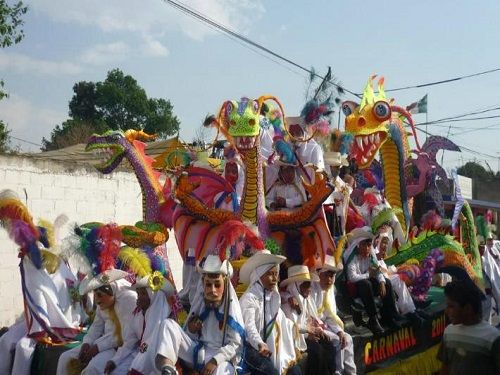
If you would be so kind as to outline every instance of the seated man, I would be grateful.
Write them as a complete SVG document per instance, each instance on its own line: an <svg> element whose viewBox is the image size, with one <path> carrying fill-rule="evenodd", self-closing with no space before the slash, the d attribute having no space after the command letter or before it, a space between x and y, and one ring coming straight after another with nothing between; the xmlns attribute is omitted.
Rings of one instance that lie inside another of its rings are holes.
<svg viewBox="0 0 500 375"><path fill-rule="evenodd" d="M239 278L242 283L247 284L248 288L241 298L240 303L245 323L246 336L245 361L246 366L252 375L262 375L301 374L299 366L294 365L296 358L294 342L293 322L288 319L281 309L280 295L277 288L279 273L279 265L287 258L283 256L271 254L267 249L255 254L247 260L240 270Z"/></svg>
<svg viewBox="0 0 500 375"><path fill-rule="evenodd" d="M396 307L395 296L392 287L391 282L380 272L378 264L373 254L372 243L373 235L368 227L364 227L351 231L351 242L344 255L347 266L347 278L348 284L354 285L356 290L355 294L360 297L364 305L369 318L368 327L373 333L382 333L383 331L377 317L377 311L374 298L380 296L383 304L381 314L383 323L390 326L397 326L396 320L400 319Z"/></svg>
<svg viewBox="0 0 500 375"><path fill-rule="evenodd" d="M300 206L306 202L306 196L304 188L296 172L297 166L290 164L281 163L279 171L278 178L267 192L266 197L267 206L272 210L292 209Z"/></svg>
<svg viewBox="0 0 500 375"><path fill-rule="evenodd" d="M233 187L233 192L227 192L223 191L214 195L214 207L216 208L223 209L235 212L238 210L240 199L241 197L243 184L240 183L239 174L240 168L238 164L234 159L231 159L226 161L224 168L224 177Z"/></svg>
<svg viewBox="0 0 500 375"><path fill-rule="evenodd" d="M121 270L109 269L89 279L87 283L79 288L82 295L94 290L94 296L97 307L94 320L83 340L82 344L63 353L58 360L57 374L61 375L74 372L80 372L85 375L102 374L109 360L117 364L120 355L116 353L123 344L122 332L128 327L133 319L133 312L136 305L137 296L136 292L130 289L130 283L124 279L129 274Z"/></svg>
<svg viewBox="0 0 500 375"><path fill-rule="evenodd" d="M221 262L218 256L209 254L200 270L202 286L198 288L198 295L194 301L188 316L186 330L182 329L176 322L167 318L160 327L159 345L156 351L156 367L163 374L177 374L174 365L180 357L189 368L204 374L233 375L235 370L235 366L239 363L244 334L244 323L236 294L229 280L230 274L230 267L226 261Z"/></svg>
<svg viewBox="0 0 500 375"><path fill-rule="evenodd" d="M307 266L295 265L288 268L288 278L282 281L280 287L282 288L286 287L286 291L282 295L282 299L287 302L283 304L283 310L286 316L294 322L298 334L296 340L296 346L299 352L303 353L307 352L307 358L305 362L304 374L319 374L332 375L335 371L335 351L333 338L319 319L314 301L311 295L311 283L319 281L318 275L310 273Z"/></svg>
<svg viewBox="0 0 500 375"><path fill-rule="evenodd" d="M332 255L325 255L324 265L317 269L317 273L319 277L319 282L312 282L312 298L317 309L318 316L325 326L325 329L335 346L336 355L335 357L336 367L335 374L356 374L356 366L354 362L353 343L351 336L344 331L344 324L337 314L334 283L335 279L335 275L338 270L335 260Z"/></svg>

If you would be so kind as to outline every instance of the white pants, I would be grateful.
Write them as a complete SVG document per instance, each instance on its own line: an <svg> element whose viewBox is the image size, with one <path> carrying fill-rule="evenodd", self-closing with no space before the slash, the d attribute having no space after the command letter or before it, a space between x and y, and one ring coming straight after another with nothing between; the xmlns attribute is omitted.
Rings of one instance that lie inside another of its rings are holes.
<svg viewBox="0 0 500 375"><path fill-rule="evenodd" d="M127 375L128 372L131 368L131 366L135 357L137 353L133 352L124 358L121 359L119 363L116 363L116 368L112 371L112 375ZM143 372L145 375L149 374L149 372Z"/></svg>
<svg viewBox="0 0 500 375"><path fill-rule="evenodd" d="M97 354L89 363L81 373L81 375L103 375L105 367L107 362L112 359L116 352L116 349L109 349L104 351ZM58 362L57 371L56 375L64 375L68 374L68 366L71 360L71 359L78 358L79 352L80 354L81 345L74 348L63 353L60 357Z"/></svg>
<svg viewBox="0 0 500 375"><path fill-rule="evenodd" d="M166 319L160 329L161 338L157 353L176 363L179 357L192 367L194 367L194 350L198 343L197 341L191 339L176 322L170 319ZM232 364L228 362L219 363L214 375L234 375L235 370ZM204 348L204 357L201 349L199 355L199 360L205 364L216 354L216 351L208 348Z"/></svg>
<svg viewBox="0 0 500 375"><path fill-rule="evenodd" d="M399 276L395 274L396 275L390 275L389 278L394 291L398 295L397 303L397 307L399 311L402 315L415 312L415 306L412 298L407 286L404 282Z"/></svg>
<svg viewBox="0 0 500 375"><path fill-rule="evenodd" d="M27 335L27 329L26 324L24 320L19 322L12 325L6 333L0 337L0 374L10 374L13 362L14 356L14 350L16 349L16 345L21 339Z"/></svg>

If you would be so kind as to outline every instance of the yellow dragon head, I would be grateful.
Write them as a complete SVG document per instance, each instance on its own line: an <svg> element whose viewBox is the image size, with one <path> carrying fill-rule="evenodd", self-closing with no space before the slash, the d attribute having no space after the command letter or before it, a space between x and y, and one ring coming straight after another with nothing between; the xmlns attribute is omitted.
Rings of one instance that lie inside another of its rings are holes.
<svg viewBox="0 0 500 375"><path fill-rule="evenodd" d="M384 88L384 78L382 77L378 83L378 94L374 92L372 81L376 76L371 76L368 81L363 94L361 105L351 101L345 101L342 105L343 112L346 117L345 124L345 131L354 135L354 142L350 152L360 169L364 169L369 167L379 149L388 138L388 126L393 115L390 101L386 99Z"/></svg>

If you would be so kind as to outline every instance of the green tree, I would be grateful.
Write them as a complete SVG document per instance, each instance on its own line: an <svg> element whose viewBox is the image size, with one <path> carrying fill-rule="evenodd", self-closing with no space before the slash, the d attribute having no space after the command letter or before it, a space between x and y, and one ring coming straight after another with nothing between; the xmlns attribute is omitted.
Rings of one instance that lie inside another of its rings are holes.
<svg viewBox="0 0 500 375"><path fill-rule="evenodd" d="M0 152L5 152L10 150L9 146L10 144L10 131L3 121L0 120Z"/></svg>
<svg viewBox="0 0 500 375"><path fill-rule="evenodd" d="M114 130L125 130L129 129L142 130L150 134L156 134L162 139L178 132L180 123L178 119L173 113L173 107L169 100L158 98L149 98L144 90L131 75L125 75L120 69L115 69L108 72L107 77L104 81L95 83L83 81L76 83L73 87L74 94L69 103L69 113L70 119L54 129L49 140L44 138L42 150L50 150L78 143L85 142L86 138L78 139L78 135L86 136L89 129ZM85 129L78 131L71 129L83 125Z"/></svg>
<svg viewBox="0 0 500 375"><path fill-rule="evenodd" d="M488 171L481 165L475 162L467 162L466 164L458 168L457 171L458 174L466 177L480 179L490 179L494 178L494 174L492 172Z"/></svg>
<svg viewBox="0 0 500 375"><path fill-rule="evenodd" d="M52 131L49 140L44 137L42 140L42 144L41 151L49 151L67 147L84 142L94 133L101 133L108 130L106 126L102 121L88 122L84 120L74 119L68 119L61 124L56 126Z"/></svg>
<svg viewBox="0 0 500 375"><path fill-rule="evenodd" d="M0 48L4 48L20 42L24 36L24 32L22 28L23 22L22 17L27 11L27 7L20 1L12 5L7 4L6 0L0 0ZM0 151L5 152L8 148L10 142L9 131L3 121L0 120ZM7 92L4 89L4 81L0 79L0 101L8 96Z"/></svg>

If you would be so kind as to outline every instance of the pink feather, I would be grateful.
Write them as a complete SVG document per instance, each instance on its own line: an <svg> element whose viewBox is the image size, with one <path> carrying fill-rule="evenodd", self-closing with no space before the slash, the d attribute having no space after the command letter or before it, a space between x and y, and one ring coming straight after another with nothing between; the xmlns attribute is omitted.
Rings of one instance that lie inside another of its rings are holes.
<svg viewBox="0 0 500 375"><path fill-rule="evenodd" d="M107 224L99 229L98 238L102 245L99 256L99 260L100 264L101 272L114 268L120 248L122 237L121 231L116 224Z"/></svg>

